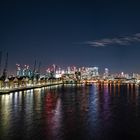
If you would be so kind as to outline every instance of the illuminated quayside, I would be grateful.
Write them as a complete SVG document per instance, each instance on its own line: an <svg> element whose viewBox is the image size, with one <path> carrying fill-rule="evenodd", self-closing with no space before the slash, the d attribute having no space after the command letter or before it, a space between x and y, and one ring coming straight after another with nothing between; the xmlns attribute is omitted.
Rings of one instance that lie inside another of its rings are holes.
<svg viewBox="0 0 140 140"><path fill-rule="evenodd" d="M66 69L62 69L57 67L53 63L52 67L47 68L46 72L45 74L41 74L39 70L38 71L34 70L32 71L27 64L26 66L25 64L24 68L21 68L19 64L17 64L17 69L16 76L1 76L0 83L0 93L8 93L14 91L30 89L34 88L38 88L42 87L55 85L62 84L77 84L90 85L95 83L102 84L135 84L139 85L140 83L140 78L139 74L134 74L131 76L128 74L124 74L123 72L120 74L110 74L108 68L105 68L105 70L103 74L100 74L99 72L99 68L97 67L86 67L78 68L74 66L75 67L67 67Z"/></svg>

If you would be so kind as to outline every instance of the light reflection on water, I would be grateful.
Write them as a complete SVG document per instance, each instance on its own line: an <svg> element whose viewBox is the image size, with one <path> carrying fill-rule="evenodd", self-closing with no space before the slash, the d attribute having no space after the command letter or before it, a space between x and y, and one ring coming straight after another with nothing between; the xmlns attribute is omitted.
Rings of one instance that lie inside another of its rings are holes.
<svg viewBox="0 0 140 140"><path fill-rule="evenodd" d="M9 94L0 96L0 139L4 140L19 139L31 139L64 140L73 140L78 139L82 140L89 139L94 139L98 140L111 139L115 140L118 139L135 139L136 137L140 137L139 131L140 121L140 89L138 85L123 85L93 84L92 86L74 85L57 86L33 89L24 91L16 92Z"/></svg>

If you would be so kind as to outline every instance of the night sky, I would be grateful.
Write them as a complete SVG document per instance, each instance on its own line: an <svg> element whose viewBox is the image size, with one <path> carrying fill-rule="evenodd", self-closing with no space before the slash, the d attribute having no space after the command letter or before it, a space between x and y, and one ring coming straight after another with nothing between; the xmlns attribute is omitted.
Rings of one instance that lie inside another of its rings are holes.
<svg viewBox="0 0 140 140"><path fill-rule="evenodd" d="M9 54L8 71L13 72L16 68L15 63L28 64L33 66L35 59L42 62L42 69L52 64L56 64L63 67L74 65L79 66L98 66L101 71L107 66L111 72L140 72L140 2L133 0L95 0L67 0L63 1L59 0L47 0L43 1L39 0L38 1L34 0L16 0L18 1L10 0L4 0L0 2L0 48L3 52L3 62L4 60L5 54L8 50Z"/></svg>

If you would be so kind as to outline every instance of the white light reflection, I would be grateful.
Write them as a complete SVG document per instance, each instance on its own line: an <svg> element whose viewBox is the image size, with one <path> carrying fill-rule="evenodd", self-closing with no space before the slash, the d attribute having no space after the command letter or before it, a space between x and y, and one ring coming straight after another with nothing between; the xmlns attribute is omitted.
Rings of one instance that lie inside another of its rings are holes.
<svg viewBox="0 0 140 140"><path fill-rule="evenodd" d="M56 104L56 107L54 111L55 111L53 116L52 119L52 124L53 122L52 128L52 132L54 137L56 137L59 132L59 130L61 127L61 120L62 116L61 109L61 100L59 97Z"/></svg>
<svg viewBox="0 0 140 140"><path fill-rule="evenodd" d="M40 88L36 88L38 89L34 89L33 97L34 101L34 108L38 113L41 109L41 93L42 89Z"/></svg>
<svg viewBox="0 0 140 140"><path fill-rule="evenodd" d="M135 90L136 96L138 99L139 89L139 85L135 85Z"/></svg>
<svg viewBox="0 0 140 140"><path fill-rule="evenodd" d="M11 109L12 95L13 94L9 94L5 95L1 95L0 101L1 103L1 108L0 106L1 111L0 109L1 116L0 121L1 119L1 124L3 127L3 131L5 134L8 130L10 126L10 122L11 114L10 115L11 111L10 112Z"/></svg>
<svg viewBox="0 0 140 140"><path fill-rule="evenodd" d="M17 104L17 101L18 99L17 100L18 92L15 92L14 94L13 92L14 103Z"/></svg>
<svg viewBox="0 0 140 140"><path fill-rule="evenodd" d="M98 107L99 103L98 102L98 98L99 94L97 88L98 90L98 85L94 84L93 83L90 87L89 85L89 92L86 93L89 93L89 96L87 100L89 102L87 108L86 106L86 110L84 110L88 113L89 119L90 124L88 129L92 129L96 127L97 127L97 123L96 120L97 122L98 112Z"/></svg>

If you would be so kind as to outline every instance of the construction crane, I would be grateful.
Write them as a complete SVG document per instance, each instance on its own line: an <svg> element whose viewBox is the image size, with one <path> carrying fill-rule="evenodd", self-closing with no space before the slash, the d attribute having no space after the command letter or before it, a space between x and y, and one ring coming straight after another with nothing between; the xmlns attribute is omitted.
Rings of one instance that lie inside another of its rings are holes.
<svg viewBox="0 0 140 140"><path fill-rule="evenodd" d="M36 71L36 60L35 60L33 69L33 73L32 78L34 78Z"/></svg>
<svg viewBox="0 0 140 140"><path fill-rule="evenodd" d="M2 63L1 65L2 61L2 51L0 51L0 77L1 75L1 71Z"/></svg>
<svg viewBox="0 0 140 140"><path fill-rule="evenodd" d="M37 80L38 80L40 76L40 72L41 62L39 62L38 67L38 71L37 69L36 74Z"/></svg>
<svg viewBox="0 0 140 140"><path fill-rule="evenodd" d="M39 62L37 73L40 73L41 62Z"/></svg>
<svg viewBox="0 0 140 140"><path fill-rule="evenodd" d="M7 76L7 72L8 60L8 54L7 52L6 56L4 69L3 70L2 79L5 80Z"/></svg>

